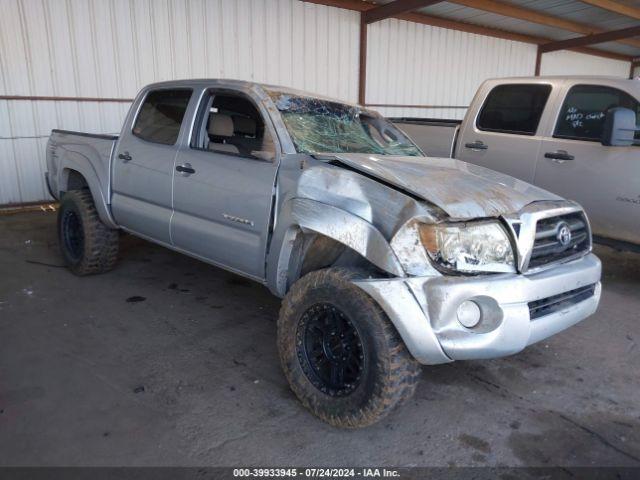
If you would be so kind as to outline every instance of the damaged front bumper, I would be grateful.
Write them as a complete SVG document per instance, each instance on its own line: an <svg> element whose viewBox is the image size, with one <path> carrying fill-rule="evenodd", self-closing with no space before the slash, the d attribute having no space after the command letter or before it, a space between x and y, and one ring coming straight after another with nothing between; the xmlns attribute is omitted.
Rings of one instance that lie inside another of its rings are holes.
<svg viewBox="0 0 640 480"><path fill-rule="evenodd" d="M458 360L494 358L517 353L527 346L553 335L577 323L595 312L599 302L601 290L601 263L594 254L589 255L533 275L500 274L471 277L447 276L360 280L355 283L377 301L391 319L413 356L422 364L438 364ZM478 308L480 321L472 328L464 327L459 319L459 307L465 301L472 301Z"/></svg>

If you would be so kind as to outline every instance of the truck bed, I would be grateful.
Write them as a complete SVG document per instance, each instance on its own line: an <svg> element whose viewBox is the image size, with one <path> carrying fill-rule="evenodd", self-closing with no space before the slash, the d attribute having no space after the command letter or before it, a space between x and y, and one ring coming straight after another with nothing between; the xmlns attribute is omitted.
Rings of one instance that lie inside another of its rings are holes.
<svg viewBox="0 0 640 480"><path fill-rule="evenodd" d="M47 182L52 195L58 199L59 186L61 180L61 176L69 174L59 167L63 158L65 168L72 169L82 172L89 167L93 171L99 180L99 184L108 188L101 188L101 195L108 204L108 193L110 189L110 168L113 149L119 135L92 134L90 133L53 129L47 147L47 167L48 173Z"/></svg>
<svg viewBox="0 0 640 480"><path fill-rule="evenodd" d="M433 119L424 118L399 117L388 119L402 130L422 149L427 156L436 157L451 157L457 132L462 122L461 120Z"/></svg>

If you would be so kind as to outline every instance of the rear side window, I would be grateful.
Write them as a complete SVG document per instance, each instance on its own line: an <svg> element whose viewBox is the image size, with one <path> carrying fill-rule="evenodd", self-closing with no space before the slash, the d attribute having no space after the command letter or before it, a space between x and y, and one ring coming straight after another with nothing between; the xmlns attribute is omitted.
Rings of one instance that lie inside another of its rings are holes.
<svg viewBox="0 0 640 480"><path fill-rule="evenodd" d="M555 129L554 136L560 138L593 141L601 141L606 114L611 108L622 107L633 110L636 115L636 122L640 124L640 112L639 103L630 95L620 90L610 87L594 85L577 85L570 89L562 107ZM640 139L640 134L636 132L636 139Z"/></svg>
<svg viewBox="0 0 640 480"><path fill-rule="evenodd" d="M503 85L495 87L489 94L478 118L477 127L481 130L513 134L530 135L535 135L538 125L551 90L551 85L531 84L517 84L513 85Z"/></svg>
<svg viewBox="0 0 640 480"><path fill-rule="evenodd" d="M188 103L192 93L191 89L173 89L169 90L159 90L150 92L146 97L135 122L133 129L133 134L145 140L156 143L172 145L176 142Z"/></svg>

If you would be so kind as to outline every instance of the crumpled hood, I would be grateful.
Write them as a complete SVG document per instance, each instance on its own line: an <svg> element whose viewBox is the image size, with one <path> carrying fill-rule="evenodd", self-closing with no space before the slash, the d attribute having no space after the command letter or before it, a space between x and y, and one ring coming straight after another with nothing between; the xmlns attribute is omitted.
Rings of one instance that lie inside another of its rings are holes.
<svg viewBox="0 0 640 480"><path fill-rule="evenodd" d="M562 200L558 196L520 180L498 172L451 158L383 156L364 154L340 154L330 155L350 167L399 187L438 206L452 218L465 219L484 217L494 217L518 211L531 202L545 200Z"/></svg>

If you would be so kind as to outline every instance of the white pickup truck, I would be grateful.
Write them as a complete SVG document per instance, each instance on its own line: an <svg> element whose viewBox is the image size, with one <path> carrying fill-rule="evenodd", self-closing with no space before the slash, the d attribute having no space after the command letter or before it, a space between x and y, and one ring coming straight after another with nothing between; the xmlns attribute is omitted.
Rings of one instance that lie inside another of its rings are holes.
<svg viewBox="0 0 640 480"><path fill-rule="evenodd" d="M605 77L519 77L488 80L481 85L462 121L398 118L392 120L415 141L428 156L441 157L448 156L505 173L580 203L588 212L594 235L602 241L612 240L637 249L640 242L640 150L639 145L640 133L633 132L640 120L640 81Z"/></svg>

